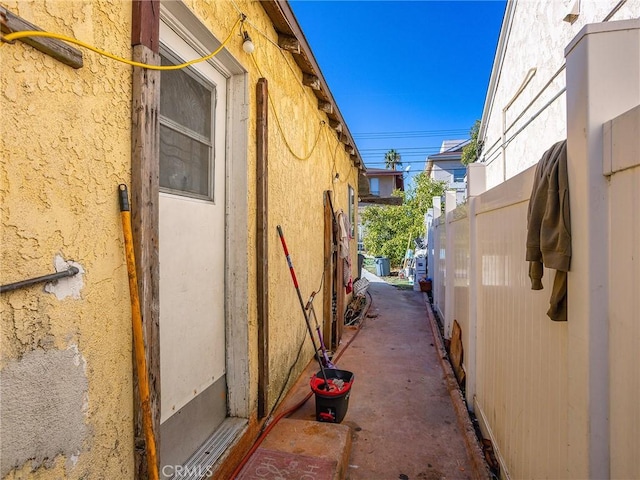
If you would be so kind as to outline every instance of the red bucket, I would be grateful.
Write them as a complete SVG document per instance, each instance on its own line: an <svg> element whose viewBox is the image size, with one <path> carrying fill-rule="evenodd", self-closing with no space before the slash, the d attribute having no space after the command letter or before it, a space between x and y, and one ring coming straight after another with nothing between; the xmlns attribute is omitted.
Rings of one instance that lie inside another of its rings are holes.
<svg viewBox="0 0 640 480"><path fill-rule="evenodd" d="M354 377L353 373L348 371L336 369L324 369L329 388L325 385L325 381L321 371L316 373L311 379L310 384L312 390L315 395L316 407L316 419L321 422L336 423L340 423L345 417L348 407L350 392Z"/></svg>

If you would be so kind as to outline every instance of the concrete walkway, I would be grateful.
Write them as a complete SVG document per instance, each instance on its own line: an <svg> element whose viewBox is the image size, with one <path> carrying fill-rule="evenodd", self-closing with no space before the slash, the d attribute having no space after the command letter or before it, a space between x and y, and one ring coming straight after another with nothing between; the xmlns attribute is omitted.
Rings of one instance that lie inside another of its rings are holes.
<svg viewBox="0 0 640 480"><path fill-rule="evenodd" d="M362 275L370 281L371 303L360 329L347 327L338 353L337 368L353 372L354 376L347 412L342 424L321 424L335 428L336 435L346 432L340 442L342 452L325 456L334 456L335 471L333 477L355 480L409 480L490 478L449 364L441 359L445 354L439 336L434 337L434 321L426 302L426 293L401 290L366 272ZM289 445L299 454L322 450L322 439L309 436L306 441L292 425L297 425L296 419L315 423L315 400L313 396L270 435L264 443L269 445L269 437L277 436L284 449ZM286 411L310 393L309 377L318 370L318 364L312 361L288 395L279 411ZM313 448L304 445L315 441L320 443Z"/></svg>

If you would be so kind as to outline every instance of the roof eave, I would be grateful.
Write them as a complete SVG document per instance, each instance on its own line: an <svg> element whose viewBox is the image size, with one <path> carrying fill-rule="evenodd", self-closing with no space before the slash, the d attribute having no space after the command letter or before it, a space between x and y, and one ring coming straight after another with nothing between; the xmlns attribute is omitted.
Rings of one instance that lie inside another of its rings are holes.
<svg viewBox="0 0 640 480"><path fill-rule="evenodd" d="M362 170L367 170L353 138L324 77L291 7L287 0L261 0L261 4L273 24L275 30L280 34L295 37L300 44L300 53L292 53L292 57L303 73L314 75L319 79L320 89L311 89L319 101L329 103L332 107L330 112L323 112L340 127L334 129L339 140L345 145L345 149L349 152L354 165Z"/></svg>
<svg viewBox="0 0 640 480"><path fill-rule="evenodd" d="M508 0L506 6L505 13L503 19L501 30L497 46L486 96L480 125L478 135L478 139L484 140L487 120L492 107L497 87L501 72L514 14L517 0Z"/></svg>

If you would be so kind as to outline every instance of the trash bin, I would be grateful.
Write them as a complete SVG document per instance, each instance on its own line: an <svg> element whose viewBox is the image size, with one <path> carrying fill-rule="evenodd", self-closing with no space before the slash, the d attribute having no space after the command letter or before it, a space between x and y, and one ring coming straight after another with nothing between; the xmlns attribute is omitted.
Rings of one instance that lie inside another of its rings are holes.
<svg viewBox="0 0 640 480"><path fill-rule="evenodd" d="M377 276L389 276L390 272L390 268L389 259L386 257L375 257L376 271Z"/></svg>
<svg viewBox="0 0 640 480"><path fill-rule="evenodd" d="M364 255L359 253L357 259L358 257L358 268L357 273L358 271L357 278L361 278L362 274L362 270L364 259L365 258Z"/></svg>

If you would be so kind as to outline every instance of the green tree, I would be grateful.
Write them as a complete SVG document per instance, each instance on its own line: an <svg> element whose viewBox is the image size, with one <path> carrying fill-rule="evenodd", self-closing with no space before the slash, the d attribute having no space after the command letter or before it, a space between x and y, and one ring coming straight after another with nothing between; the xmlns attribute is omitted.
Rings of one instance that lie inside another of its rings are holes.
<svg viewBox="0 0 640 480"><path fill-rule="evenodd" d="M402 165L400 153L394 149L390 149L385 155L385 168L396 170L396 166L400 166Z"/></svg>
<svg viewBox="0 0 640 480"><path fill-rule="evenodd" d="M465 165L465 166L476 161L480 152L480 148L478 141L478 137L480 125L480 120L476 120L470 131L470 138L471 140L469 144L463 147L461 159L461 163Z"/></svg>
<svg viewBox="0 0 640 480"><path fill-rule="evenodd" d="M365 228L365 234L363 240L365 248L371 255L388 257L392 266L400 266L405 256L408 241L423 235L424 231L424 216L428 209L432 207L432 200L434 196L441 196L445 189L445 182L435 181L428 177L424 171L414 177L413 186L403 192L395 191L393 195L403 197L403 203L398 206L375 206L369 207L362 213L362 221Z"/></svg>

